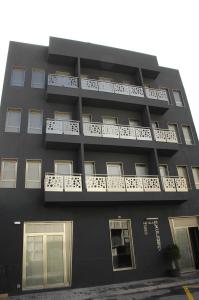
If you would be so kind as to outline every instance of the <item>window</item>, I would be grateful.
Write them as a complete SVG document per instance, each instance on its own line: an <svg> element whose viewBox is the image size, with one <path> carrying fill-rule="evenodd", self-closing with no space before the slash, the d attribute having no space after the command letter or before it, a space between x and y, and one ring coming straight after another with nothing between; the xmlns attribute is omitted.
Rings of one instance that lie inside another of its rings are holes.
<svg viewBox="0 0 199 300"><path fill-rule="evenodd" d="M159 128L159 125L157 121L152 121L152 128L155 129Z"/></svg>
<svg viewBox="0 0 199 300"><path fill-rule="evenodd" d="M85 161L84 164L85 171L85 175L91 176L95 174L95 164L96 163L92 162Z"/></svg>
<svg viewBox="0 0 199 300"><path fill-rule="evenodd" d="M16 133L20 132L21 115L21 109L8 108L6 115L6 121L5 128L5 132L16 132Z"/></svg>
<svg viewBox="0 0 199 300"><path fill-rule="evenodd" d="M64 175L71 175L73 172L73 163L72 161L58 160L60 161L55 161L54 166L55 170L55 174Z"/></svg>
<svg viewBox="0 0 199 300"><path fill-rule="evenodd" d="M82 117L82 121L85 123L90 123L91 121L91 115L87 114L83 114Z"/></svg>
<svg viewBox="0 0 199 300"><path fill-rule="evenodd" d="M29 289L41 289L53 287L68 286L71 284L71 275L72 241L72 222L68 221L69 222L39 222L41 223L31 222L24 223L23 257L23 290Z"/></svg>
<svg viewBox="0 0 199 300"><path fill-rule="evenodd" d="M1 174L0 187L3 188L16 188L17 170L17 160L4 159L1 163Z"/></svg>
<svg viewBox="0 0 199 300"><path fill-rule="evenodd" d="M179 178L180 177L184 177L186 179L187 185L190 189L190 185L189 178L187 168L186 166L177 166L177 170Z"/></svg>
<svg viewBox="0 0 199 300"><path fill-rule="evenodd" d="M106 124L114 125L117 124L117 118L115 117L103 116L102 119L103 119L103 123Z"/></svg>
<svg viewBox="0 0 199 300"><path fill-rule="evenodd" d="M121 163L107 163L107 172L108 176L121 176L123 174L123 170L122 165Z"/></svg>
<svg viewBox="0 0 199 300"><path fill-rule="evenodd" d="M35 110L31 110L29 111L28 124L28 133L35 134L42 134L43 118L42 112L40 111Z"/></svg>
<svg viewBox="0 0 199 300"><path fill-rule="evenodd" d="M144 176L148 175L149 171L148 170L148 166L146 164L140 163L141 164L137 164L135 165L136 173L137 176Z"/></svg>
<svg viewBox="0 0 199 300"><path fill-rule="evenodd" d="M175 131L177 139L179 139L178 130L177 124L168 124L168 129L174 131Z"/></svg>
<svg viewBox="0 0 199 300"><path fill-rule="evenodd" d="M180 107L184 106L183 100L182 97L181 92L177 90L173 90L173 94L176 105L176 106L180 106Z"/></svg>
<svg viewBox="0 0 199 300"><path fill-rule="evenodd" d="M56 111L54 115L55 120L68 121L72 119L72 117L70 112L60 112Z"/></svg>
<svg viewBox="0 0 199 300"><path fill-rule="evenodd" d="M198 189L199 189L199 167L192 167L192 170L195 184L195 188Z"/></svg>
<svg viewBox="0 0 199 300"><path fill-rule="evenodd" d="M112 257L113 271L117 271L135 268L135 261L133 244L131 226L131 220L124 220L121 219L117 220L110 220L109 223L110 232L111 246Z"/></svg>
<svg viewBox="0 0 199 300"><path fill-rule="evenodd" d="M129 125L133 127L140 127L141 126L141 122L138 120L133 119L129 119Z"/></svg>
<svg viewBox="0 0 199 300"><path fill-rule="evenodd" d="M27 160L26 162L26 166L25 183L25 188L31 188L40 189L41 187L41 160Z"/></svg>
<svg viewBox="0 0 199 300"><path fill-rule="evenodd" d="M168 165L164 164L160 164L159 167L160 175L161 177L165 177L169 176Z"/></svg>
<svg viewBox="0 0 199 300"><path fill-rule="evenodd" d="M11 85L14 86L24 86L25 78L25 69L22 67L13 67L12 71L11 80Z"/></svg>
<svg viewBox="0 0 199 300"><path fill-rule="evenodd" d="M188 145L192 145L193 143L193 137L191 131L190 126L184 125L182 125L183 135L184 135L185 143Z"/></svg>
<svg viewBox="0 0 199 300"><path fill-rule="evenodd" d="M32 74L31 87L34 88L44 88L45 86L45 71L42 69L33 68L32 70Z"/></svg>

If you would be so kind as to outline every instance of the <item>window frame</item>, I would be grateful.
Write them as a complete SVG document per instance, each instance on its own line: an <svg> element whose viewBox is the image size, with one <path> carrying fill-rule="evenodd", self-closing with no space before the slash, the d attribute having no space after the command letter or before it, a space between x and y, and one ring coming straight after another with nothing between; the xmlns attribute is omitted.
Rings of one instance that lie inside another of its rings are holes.
<svg viewBox="0 0 199 300"><path fill-rule="evenodd" d="M185 107L184 96L183 98L181 90L177 89L172 89L172 92L175 106L180 107ZM174 92L178 92L180 95L182 103L182 106L178 105L177 104L174 96Z"/></svg>
<svg viewBox="0 0 199 300"><path fill-rule="evenodd" d="M147 167L148 171L148 174L149 172L149 167L147 163L135 163L135 176L139 176L137 177L144 176L149 176L149 174L148 175L137 175L136 172L137 174L136 170L136 166L139 165L143 165Z"/></svg>
<svg viewBox="0 0 199 300"><path fill-rule="evenodd" d="M176 135L177 133L178 144L181 144L182 142L182 138L180 134L179 125L177 122L172 122L168 121L167 124L168 131L169 129L170 131L169 126L170 125L175 125L177 130Z"/></svg>
<svg viewBox="0 0 199 300"><path fill-rule="evenodd" d="M160 162L158 166L159 170L159 174L160 172L160 166L166 166L166 168L168 175L167 174L168 178L170 176L169 173L169 169L168 164L161 163ZM161 173L160 176L162 177L164 176L161 176Z"/></svg>
<svg viewBox="0 0 199 300"><path fill-rule="evenodd" d="M12 67L10 81L10 86L15 87L24 87L25 85L26 69L26 67L25 66L13 65ZM14 84L13 83L13 70L16 69L20 69L24 71L23 74L23 83L22 85L16 84L18 85Z"/></svg>
<svg viewBox="0 0 199 300"><path fill-rule="evenodd" d="M62 176L72 176L74 173L74 167L73 160L62 160L58 159L60 160L54 160L54 174ZM71 163L71 168L70 172L71 170L70 174L58 174L56 171L56 163Z"/></svg>
<svg viewBox="0 0 199 300"><path fill-rule="evenodd" d="M183 135L184 141L187 146L190 146L195 145L195 141L193 133L192 126L191 126L186 123L181 123L181 126ZM188 127L189 128L192 140L192 144L187 144L185 138L184 134L183 127Z"/></svg>
<svg viewBox="0 0 199 300"><path fill-rule="evenodd" d="M102 124L107 125L117 126L118 124L118 117L114 116L106 115L104 115L100 118L102 118ZM108 124L103 122L103 118L108 118L117 120L116 121L116 123L114 124Z"/></svg>
<svg viewBox="0 0 199 300"><path fill-rule="evenodd" d="M31 76L31 88L42 89L46 88L45 87L46 79L46 74L45 69L33 67L32 69ZM33 85L33 75L34 71L40 72L39 71L43 73L43 81L41 86L41 82L39 87L39 84L37 83Z"/></svg>
<svg viewBox="0 0 199 300"><path fill-rule="evenodd" d="M106 162L106 168L107 176L124 176L124 171L123 162ZM121 166L121 175L109 175L108 172L108 167L107 169L108 165L108 164L112 165L116 164L115 165L117 164Z"/></svg>
<svg viewBox="0 0 199 300"><path fill-rule="evenodd" d="M42 173L42 160L40 159L26 159L25 175L25 189L41 189L41 185ZM37 181L33 180L27 180L28 164L29 161L33 162L35 161L40 162L39 169L40 180ZM40 187L27 187L27 181L30 182L38 182L40 183Z"/></svg>
<svg viewBox="0 0 199 300"><path fill-rule="evenodd" d="M82 117L81 115L82 119L82 123L92 123L92 114L86 113L82 113ZM89 116L90 118L90 122L84 122L83 120L83 116Z"/></svg>
<svg viewBox="0 0 199 300"><path fill-rule="evenodd" d="M132 118L128 118L128 125L134 128L142 127L142 123L141 120ZM130 123L132 121L137 121L141 124L137 126L131 126Z"/></svg>
<svg viewBox="0 0 199 300"><path fill-rule="evenodd" d="M72 116L72 112L60 111L54 111L54 120L59 121L71 121L73 119ZM70 119L68 120L64 119L66 120L59 119L56 119L55 115L56 117L56 114L66 114L70 116Z"/></svg>
<svg viewBox="0 0 199 300"><path fill-rule="evenodd" d="M188 180L187 185L188 190L192 189L190 178L190 176L188 170L188 165L180 165L178 164L176 165L177 175L178 173L177 167L185 167L186 168L187 176ZM178 174L177 176L179 176Z"/></svg>
<svg viewBox="0 0 199 300"><path fill-rule="evenodd" d="M28 122L27 133L30 134L42 134L43 132L43 110L33 109L29 109L28 114ZM31 112L37 112L41 113L41 119L42 121L41 128L32 128L35 129L41 129L41 132L37 133L39 132L29 132L29 131L31 127L29 125L30 120L29 116Z"/></svg>
<svg viewBox="0 0 199 300"><path fill-rule="evenodd" d="M132 223L131 219L119 218L118 219L114 218L113 219L109 219L109 226L110 244L111 259L112 263L112 270L113 272L117 272L131 270L136 269L136 262L135 253L133 237L132 228ZM111 230L110 225L111 221L125 221L129 222L130 240L130 249L131 257L132 267L129 267L117 269L114 268L113 259L112 249L112 245Z"/></svg>
<svg viewBox="0 0 199 300"><path fill-rule="evenodd" d="M14 161L15 163L15 168L14 173L15 171L15 179L13 180L8 180L6 181L11 181L15 183L13 187L4 187L1 185L0 184L0 188L8 188L8 189L12 188L16 188L17 186L17 179L18 163L18 159L14 158L2 158L0 162L1 162L0 171L0 182L2 182L3 165L3 163L6 161Z"/></svg>
<svg viewBox="0 0 199 300"><path fill-rule="evenodd" d="M93 165L93 169L94 171L93 175L96 175L96 166L95 161L84 161L84 170L85 176L93 176L91 175L86 175L85 168L85 163L92 163Z"/></svg>
<svg viewBox="0 0 199 300"><path fill-rule="evenodd" d="M22 110L21 108L13 107L7 107L6 113L5 126L4 132L9 133L15 133L19 134L21 130L21 122L22 114ZM14 128L12 127L17 128L13 126L8 126L8 120L7 118L9 111L16 111L20 112L20 120L18 129L20 130L16 131L7 131L6 127L7 128L10 127Z"/></svg>
<svg viewBox="0 0 199 300"><path fill-rule="evenodd" d="M196 190L199 190L199 181L197 184L195 181L193 172L193 168L197 169L195 168L197 168L199 172L199 165L191 165L192 174L195 187ZM198 185L198 188L195 186Z"/></svg>

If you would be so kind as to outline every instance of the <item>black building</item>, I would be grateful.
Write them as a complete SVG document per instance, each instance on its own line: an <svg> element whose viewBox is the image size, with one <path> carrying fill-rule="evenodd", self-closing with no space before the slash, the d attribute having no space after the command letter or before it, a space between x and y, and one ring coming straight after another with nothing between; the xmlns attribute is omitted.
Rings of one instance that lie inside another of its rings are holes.
<svg viewBox="0 0 199 300"><path fill-rule="evenodd" d="M199 241L198 237L199 215L198 191L199 187L199 170L198 139L181 79L177 70L159 66L155 56L102 46L51 37L49 47L10 42L2 99L0 122L1 133L0 144L1 168L0 193L0 259L1 289L11 293L50 288L65 287L82 287L164 276L168 266L164 259L162 249L173 241L179 245L182 256L180 262L182 272L196 270L199 266Z"/></svg>

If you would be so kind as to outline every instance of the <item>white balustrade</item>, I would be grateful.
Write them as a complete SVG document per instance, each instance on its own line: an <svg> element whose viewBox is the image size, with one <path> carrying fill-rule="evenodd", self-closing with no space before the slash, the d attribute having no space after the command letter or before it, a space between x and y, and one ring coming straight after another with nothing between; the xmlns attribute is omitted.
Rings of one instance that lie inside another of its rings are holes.
<svg viewBox="0 0 199 300"><path fill-rule="evenodd" d="M159 89L158 91L157 89L157 96L158 100L168 101L167 102L169 101L167 91L163 89Z"/></svg>
<svg viewBox="0 0 199 300"><path fill-rule="evenodd" d="M154 132L154 136L156 141L163 142L174 143L178 143L178 139L175 131L174 130L160 129L158 128L153 130Z"/></svg>
<svg viewBox="0 0 199 300"><path fill-rule="evenodd" d="M65 121L61 120L57 120L51 119L53 120L48 119L46 123L46 133L58 134L75 135L79 135L79 123L80 122L71 120Z"/></svg>
<svg viewBox="0 0 199 300"><path fill-rule="evenodd" d="M135 128L136 136L137 140L144 140L151 141L152 139L151 130L148 128L137 127Z"/></svg>
<svg viewBox="0 0 199 300"><path fill-rule="evenodd" d="M69 192L81 192L82 190L82 182L81 175L66 175L50 174L46 174L45 177L45 191L56 192L64 192L62 191Z"/></svg>
<svg viewBox="0 0 199 300"><path fill-rule="evenodd" d="M169 101L167 91L164 89L159 89L149 88L145 88L146 97L150 99L152 99L166 101L168 102Z"/></svg>
<svg viewBox="0 0 199 300"><path fill-rule="evenodd" d="M98 175L94 176L86 176L86 183L87 191L90 192L106 192L107 188L106 190L106 177L101 175Z"/></svg>
<svg viewBox="0 0 199 300"><path fill-rule="evenodd" d="M145 88L145 91L147 98L154 99L158 99L156 89L149 88Z"/></svg>
<svg viewBox="0 0 199 300"><path fill-rule="evenodd" d="M129 85L127 85L119 83L115 83L114 86L114 92L117 94L129 95Z"/></svg>
<svg viewBox="0 0 199 300"><path fill-rule="evenodd" d="M182 177L175 177L167 176L162 178L163 186L165 192L187 192L188 190L186 178Z"/></svg>
<svg viewBox="0 0 199 300"><path fill-rule="evenodd" d="M132 176L125 176L126 191L129 192L143 192L144 190L143 184L142 177Z"/></svg>
<svg viewBox="0 0 199 300"><path fill-rule="evenodd" d="M74 88L78 88L78 78L76 77L68 76L64 75L50 74L48 76L48 85L53 86L61 87Z"/></svg>
<svg viewBox="0 0 199 300"><path fill-rule="evenodd" d="M102 135L102 131L101 126L102 128L101 124L97 123L83 123L83 132L85 136L90 136L101 137Z"/></svg>
<svg viewBox="0 0 199 300"><path fill-rule="evenodd" d="M120 136L120 138L125 139L130 139L135 140L136 138L136 129L134 127L130 126L119 126Z"/></svg>
<svg viewBox="0 0 199 300"><path fill-rule="evenodd" d="M125 192L126 190L125 186L125 182L124 177L120 176L107 176L107 191L110 192Z"/></svg>
<svg viewBox="0 0 199 300"><path fill-rule="evenodd" d="M157 192L161 191L159 179L158 177L142 177L143 185L145 193L146 192Z"/></svg>
<svg viewBox="0 0 199 300"><path fill-rule="evenodd" d="M119 138L119 132L120 134L119 127L118 125L105 124L102 124L102 137L117 138Z"/></svg>
<svg viewBox="0 0 199 300"><path fill-rule="evenodd" d="M81 79L81 87L82 89L91 90L98 91L98 81L93 79Z"/></svg>
<svg viewBox="0 0 199 300"><path fill-rule="evenodd" d="M105 92L114 93L114 84L111 82L102 81L98 81L98 90L101 92Z"/></svg>

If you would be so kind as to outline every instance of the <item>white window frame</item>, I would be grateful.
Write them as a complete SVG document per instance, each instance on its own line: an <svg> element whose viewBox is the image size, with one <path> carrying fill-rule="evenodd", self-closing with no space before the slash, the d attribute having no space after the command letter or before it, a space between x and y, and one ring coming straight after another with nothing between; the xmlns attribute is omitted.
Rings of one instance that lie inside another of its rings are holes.
<svg viewBox="0 0 199 300"><path fill-rule="evenodd" d="M177 137L178 143L181 143L182 141L179 129L179 127L178 123L174 122L167 122L167 127L170 131L169 126L170 125L175 125L176 127L177 132L176 130L176 135Z"/></svg>
<svg viewBox="0 0 199 300"><path fill-rule="evenodd" d="M54 111L54 119L58 121L59 121L59 119L56 118L56 114L60 115L58 114L62 115L66 115L70 116L69 120L65 119L66 120L62 119L64 120L60 119L61 122L62 121L67 121L72 120L72 112L60 111Z"/></svg>
<svg viewBox="0 0 199 300"><path fill-rule="evenodd" d="M199 166L192 165L194 166L191 166L193 178L194 179L195 189L197 189L198 191L199 187L199 182L196 182L194 176L193 169L198 169L198 173L199 171Z"/></svg>
<svg viewBox="0 0 199 300"><path fill-rule="evenodd" d="M84 116L89 116L90 120L91 121L88 123L92 123L92 114L87 113L83 113L82 116L82 121L83 123L87 123L88 122L84 122L83 119Z"/></svg>
<svg viewBox="0 0 199 300"><path fill-rule="evenodd" d="M42 134L43 128L43 111L41 110L34 109L30 109L28 113L28 128L27 133L30 134ZM36 112L41 114L42 123L41 125L41 129L40 127L36 128L30 127L30 119L29 117L31 113L32 111L33 113ZM30 132L31 129L40 130L40 132Z"/></svg>
<svg viewBox="0 0 199 300"><path fill-rule="evenodd" d="M163 163L159 163L159 174L160 172L160 166L165 166L167 171L168 176L167 174L168 177L169 175L169 171L168 164L163 164L165 163L161 164ZM161 177L161 174L160 175Z"/></svg>
<svg viewBox="0 0 199 300"><path fill-rule="evenodd" d="M5 132L10 133L20 133L21 126L21 122L22 110L21 108L9 107L8 106L6 113L5 129ZM13 111L20 112L20 120L18 128L17 126L18 131L11 131L7 129L12 128L17 128L13 126L9 126L8 121L8 115L9 111L15 112Z"/></svg>
<svg viewBox="0 0 199 300"><path fill-rule="evenodd" d="M141 120L133 118L129 118L128 121L129 122L129 126L136 127L142 127L142 123ZM140 125L134 126L130 125L131 120L132 121L137 121L141 124Z"/></svg>
<svg viewBox="0 0 199 300"><path fill-rule="evenodd" d="M32 68L31 84L31 88L33 88L44 89L45 87L45 75L46 77L45 72L45 70L41 68ZM43 76L43 82L33 83L33 73L35 72L39 72L44 74L42 74Z"/></svg>
<svg viewBox="0 0 199 300"><path fill-rule="evenodd" d="M106 166L107 176L124 176L124 173L123 162L106 162ZM109 175L108 172L108 165L120 165L121 169L121 175Z"/></svg>
<svg viewBox="0 0 199 300"><path fill-rule="evenodd" d="M177 168L180 167L185 167L186 168L187 178L187 185L188 189L191 189L191 183L189 174L188 170L188 166L186 165L176 165L177 174L178 174L178 170ZM176 175L178 176L180 175Z"/></svg>
<svg viewBox="0 0 199 300"><path fill-rule="evenodd" d="M26 163L25 176L25 188L28 189L41 189L41 180L42 164L42 160L40 159L26 159ZM38 180L33 180L27 179L28 169L28 163L31 162L37 162L41 163L39 165L39 173L40 179ZM32 187L28 186L28 182L29 184L30 182L37 183L39 183L39 187Z"/></svg>
<svg viewBox="0 0 199 300"><path fill-rule="evenodd" d="M97 174L96 173L96 168L95 161L84 161L84 169L85 169L85 165L86 163L90 163L93 164L93 175ZM85 175L87 176L91 176L92 175L87 175L85 170Z"/></svg>
<svg viewBox="0 0 199 300"><path fill-rule="evenodd" d="M66 163L70 163L70 174L65 174L66 176L69 175L73 175L74 171L73 166L74 168L73 163L73 161L71 160L54 160L54 172L56 175L60 175L57 173L57 166L56 164ZM59 174L62 175L64 176L64 174Z"/></svg>
<svg viewBox="0 0 199 300"><path fill-rule="evenodd" d="M190 125L182 123L181 125L183 134L183 137L186 145L190 146L195 144L194 135L193 134L192 127ZM187 143L185 137L183 129L183 127L185 127L189 128L189 130L191 138L191 143L189 144Z"/></svg>
<svg viewBox="0 0 199 300"><path fill-rule="evenodd" d="M13 159L11 158L2 158L1 161L1 165L0 180L0 184L1 182L0 187L3 188L16 188L17 182L17 174L18 164L18 160L14 158ZM5 161L14 162L15 162L15 178L13 179L2 179L2 177L4 170L5 167L4 164ZM12 182L14 183L13 187L6 187L2 186L2 182Z"/></svg>
<svg viewBox="0 0 199 300"><path fill-rule="evenodd" d="M12 69L10 84L11 86L20 87L24 87L25 83L26 70L25 67L21 66L13 66ZM22 84L16 84L16 82L13 82L13 71L16 69L24 70L23 71L23 80Z"/></svg>
<svg viewBox="0 0 199 300"><path fill-rule="evenodd" d="M103 116L102 117L102 123L105 125L111 125L113 126L116 125L114 126L118 125L118 118L114 116L105 115ZM116 121L116 123L114 124L110 124L104 123L103 118L115 119Z"/></svg>
<svg viewBox="0 0 199 300"><path fill-rule="evenodd" d="M180 90L178 89L172 89L173 96L175 104L177 107L185 107L184 100L184 99ZM177 105L174 94L174 92L178 92L180 95L181 100L182 104L183 105Z"/></svg>
<svg viewBox="0 0 199 300"><path fill-rule="evenodd" d="M149 174L149 167L147 163L135 163L135 170L136 176L139 176L137 177L142 176L140 175L137 175L136 169L137 165L141 165L140 166L142 165L147 167L148 171ZM148 176L148 174L146 175L142 175L143 176Z"/></svg>

